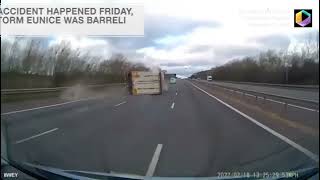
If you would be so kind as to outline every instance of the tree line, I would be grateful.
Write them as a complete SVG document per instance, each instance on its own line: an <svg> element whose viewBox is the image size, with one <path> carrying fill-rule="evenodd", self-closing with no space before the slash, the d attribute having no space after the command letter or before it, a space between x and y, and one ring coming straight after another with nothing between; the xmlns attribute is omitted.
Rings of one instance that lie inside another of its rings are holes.
<svg viewBox="0 0 320 180"><path fill-rule="evenodd" d="M252 82L269 83L278 83L301 84L319 84L319 32L316 38L309 38L304 42L302 47L296 48L292 51L282 51L268 50L256 56L240 58L241 59L235 59L223 65L215 67L209 70L203 71L194 74L189 78L198 78L205 79L209 75L213 76L213 80L234 81Z"/></svg>
<svg viewBox="0 0 320 180"><path fill-rule="evenodd" d="M93 83L122 82L126 80L127 73L132 70L147 70L148 68L143 64L130 62L127 57L122 54L116 53L107 58L90 54L90 48L85 53L83 49L76 49L72 48L70 42L63 41L59 44L50 46L47 39L39 38L16 38L9 40L1 38L1 73L9 82L11 78L18 76L21 77L30 77L43 76L53 80L55 86L72 84L80 82L93 84Z"/></svg>

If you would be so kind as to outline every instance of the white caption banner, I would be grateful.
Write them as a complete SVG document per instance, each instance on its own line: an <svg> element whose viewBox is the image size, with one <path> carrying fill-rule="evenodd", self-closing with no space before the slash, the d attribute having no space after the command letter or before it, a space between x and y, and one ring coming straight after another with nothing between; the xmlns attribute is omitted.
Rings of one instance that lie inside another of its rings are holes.
<svg viewBox="0 0 320 180"><path fill-rule="evenodd" d="M1 35L18 36L39 36L62 35L75 35L98 36L144 36L144 12L143 5L93 4L28 4L1 4L0 18L1 24Z"/></svg>

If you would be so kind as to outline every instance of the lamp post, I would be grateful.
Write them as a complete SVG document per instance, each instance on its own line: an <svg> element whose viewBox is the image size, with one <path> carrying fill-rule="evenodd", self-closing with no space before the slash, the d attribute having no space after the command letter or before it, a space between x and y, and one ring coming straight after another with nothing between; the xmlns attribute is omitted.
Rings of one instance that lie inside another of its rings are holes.
<svg viewBox="0 0 320 180"><path fill-rule="evenodd" d="M288 64L289 63L285 62L285 81L287 85L288 83Z"/></svg>
<svg viewBox="0 0 320 180"><path fill-rule="evenodd" d="M287 62L285 62L285 80L287 85L289 82L289 68L293 66L289 63Z"/></svg>

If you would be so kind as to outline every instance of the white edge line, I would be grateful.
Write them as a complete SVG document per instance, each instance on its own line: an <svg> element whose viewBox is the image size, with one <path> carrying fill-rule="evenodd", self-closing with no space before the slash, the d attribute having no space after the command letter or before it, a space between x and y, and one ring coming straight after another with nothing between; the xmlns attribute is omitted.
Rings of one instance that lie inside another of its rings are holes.
<svg viewBox="0 0 320 180"><path fill-rule="evenodd" d="M52 132L58 130L58 128L54 128L54 129L49 130L39 134L35 135L32 136L21 140L15 142L14 144L18 144L24 142L38 137Z"/></svg>
<svg viewBox="0 0 320 180"><path fill-rule="evenodd" d="M302 109L312 111L319 112L319 110L308 108L296 105L292 104L288 104L288 106L289 106Z"/></svg>
<svg viewBox="0 0 320 180"><path fill-rule="evenodd" d="M171 109L173 109L175 105L174 101L171 106Z"/></svg>
<svg viewBox="0 0 320 180"><path fill-rule="evenodd" d="M242 116L246 118L252 122L259 126L267 131L285 142L298 150L302 152L310 158L317 162L317 163L319 162L319 158L318 156L307 149L296 143L284 136L270 128L259 122L253 118L242 112L238 110L232 106L226 103L218 98L214 96L197 86L190 82L191 84L199 90L211 97L215 99L219 102L226 106L232 110L236 112Z"/></svg>
<svg viewBox="0 0 320 180"><path fill-rule="evenodd" d="M151 161L148 168L146 175L146 179L152 177L153 175L158 162L160 155L163 145L162 144L158 144L154 153Z"/></svg>
<svg viewBox="0 0 320 180"><path fill-rule="evenodd" d="M71 101L61 103L50 105L38 107L27 109L14 111L3 113L1 113L1 117L3 115L8 115L18 113L30 111L41 109L53 107L58 106L64 105L77 102L82 101L90 100L91 99L95 99L93 98L84 98L86 99L82 99Z"/></svg>
<svg viewBox="0 0 320 180"><path fill-rule="evenodd" d="M118 104L114 105L116 107L128 102L124 101Z"/></svg>
<svg viewBox="0 0 320 180"><path fill-rule="evenodd" d="M267 99L265 100L269 101L281 104L286 104L283 102L271 99Z"/></svg>
<svg viewBox="0 0 320 180"><path fill-rule="evenodd" d="M252 97L256 97L254 95L248 94L246 93L245 95Z"/></svg>

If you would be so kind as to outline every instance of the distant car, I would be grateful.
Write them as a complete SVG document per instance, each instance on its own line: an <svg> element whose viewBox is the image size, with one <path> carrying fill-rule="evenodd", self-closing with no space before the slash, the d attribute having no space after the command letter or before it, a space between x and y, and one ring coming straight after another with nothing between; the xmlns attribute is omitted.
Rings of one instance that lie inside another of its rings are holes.
<svg viewBox="0 0 320 180"><path fill-rule="evenodd" d="M212 76L207 76L207 81L212 81Z"/></svg>
<svg viewBox="0 0 320 180"><path fill-rule="evenodd" d="M172 77L170 79L170 84L176 84L176 78Z"/></svg>

